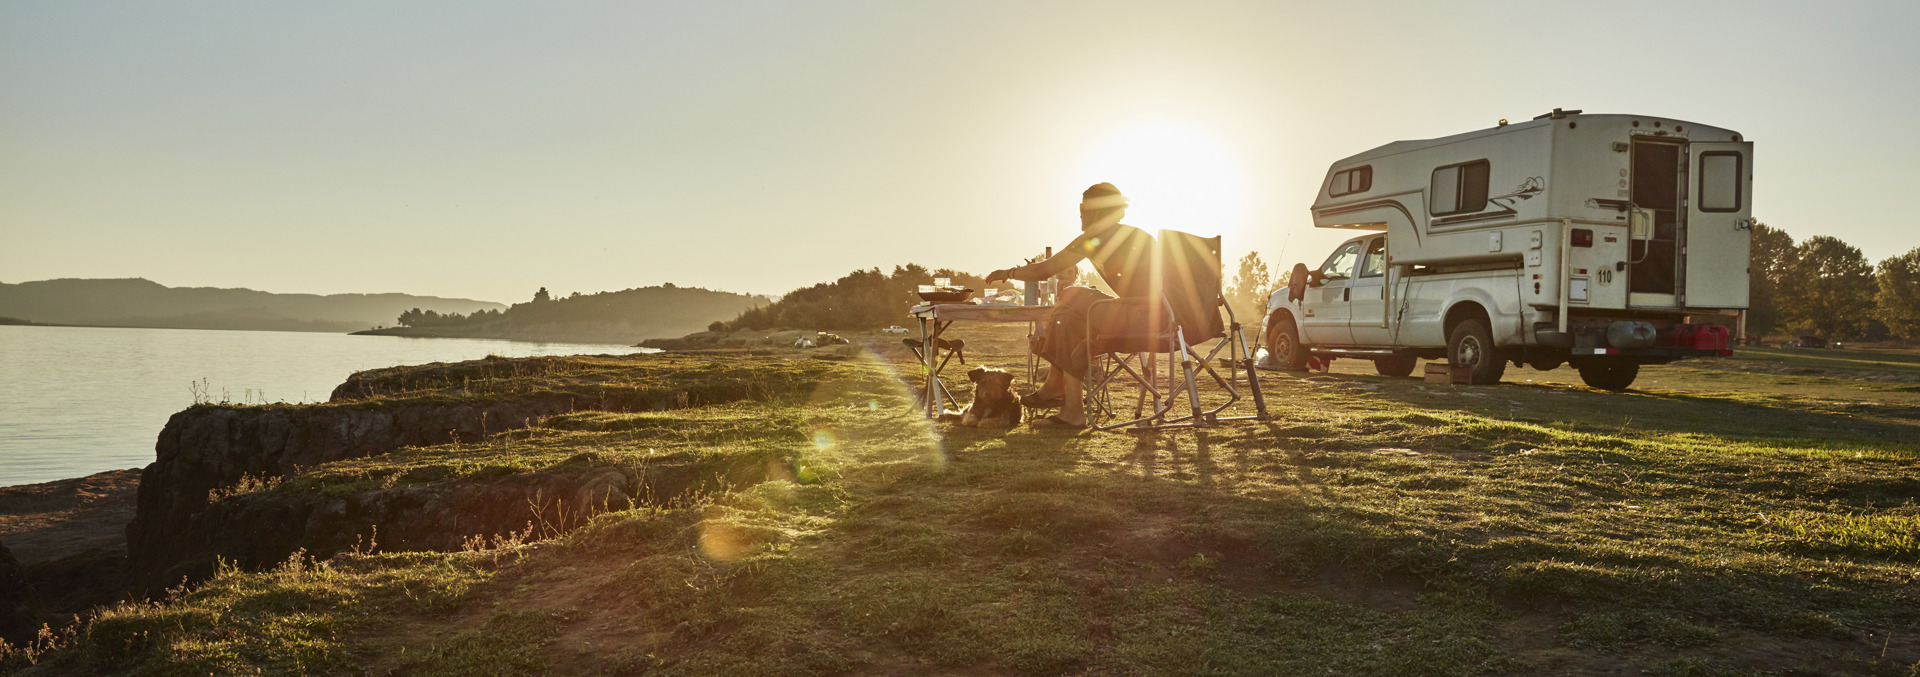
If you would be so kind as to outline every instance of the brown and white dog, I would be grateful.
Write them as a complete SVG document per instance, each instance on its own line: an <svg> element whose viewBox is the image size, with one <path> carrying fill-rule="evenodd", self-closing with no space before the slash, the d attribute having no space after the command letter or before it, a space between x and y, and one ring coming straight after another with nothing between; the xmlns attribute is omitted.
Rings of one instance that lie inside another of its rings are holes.
<svg viewBox="0 0 1920 677"><path fill-rule="evenodd" d="M1022 406L1010 388L1015 376L1003 370L985 367L977 367L967 372L967 377L975 384L974 401L961 411L946 410L941 417L942 421L957 421L961 426L991 428L1010 428L1018 425L1022 419Z"/></svg>

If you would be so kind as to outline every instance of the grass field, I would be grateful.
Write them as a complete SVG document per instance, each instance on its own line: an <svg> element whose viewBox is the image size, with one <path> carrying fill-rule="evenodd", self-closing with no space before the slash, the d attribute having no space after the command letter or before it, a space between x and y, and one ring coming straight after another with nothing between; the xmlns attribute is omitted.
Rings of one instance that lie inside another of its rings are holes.
<svg viewBox="0 0 1920 677"><path fill-rule="evenodd" d="M409 467L508 465L590 452L614 458L674 453L716 454L741 444L790 454L794 477L647 508L602 514L581 529L545 540L498 536L458 553L359 553L262 572L230 571L167 600L106 610L89 626L7 659L45 674L238 674L1386 674L1916 675L1920 662L1920 354L1895 351L1750 351L1725 359L1648 368L1629 393L1581 388L1573 371L1510 370L1502 386L1439 386L1372 375L1371 365L1341 360L1329 374L1264 373L1274 422L1149 435L974 430L929 423L912 411L897 353L852 357L803 396L660 413L569 415L549 430L315 468L311 481L405 475ZM986 334L969 358L1023 369L1014 335Z"/></svg>

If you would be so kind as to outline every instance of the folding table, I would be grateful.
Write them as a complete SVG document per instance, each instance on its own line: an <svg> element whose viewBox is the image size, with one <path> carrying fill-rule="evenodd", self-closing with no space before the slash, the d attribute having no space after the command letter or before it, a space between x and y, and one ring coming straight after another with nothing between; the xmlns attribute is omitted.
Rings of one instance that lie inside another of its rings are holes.
<svg viewBox="0 0 1920 677"><path fill-rule="evenodd" d="M935 341L955 321L1034 324L1043 321L1053 306L1002 304L926 304L912 307L910 313L919 320L921 340L920 347L915 351L924 372L924 388L921 398L925 405L928 418L937 417L942 410L942 401L952 403L956 408L960 406L941 381L939 375L947 360L941 358L942 351L935 346ZM1032 377L1033 359L1029 354L1029 381ZM951 359L952 351L947 351L947 359Z"/></svg>

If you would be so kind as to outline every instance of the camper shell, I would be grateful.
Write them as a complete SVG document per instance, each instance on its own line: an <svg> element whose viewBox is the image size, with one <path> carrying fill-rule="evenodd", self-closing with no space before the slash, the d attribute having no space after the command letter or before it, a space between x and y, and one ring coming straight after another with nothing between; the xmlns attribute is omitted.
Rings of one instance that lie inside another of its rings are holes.
<svg viewBox="0 0 1920 677"><path fill-rule="evenodd" d="M1280 314L1306 349L1331 356L1389 352L1401 358L1444 355L1454 329L1465 318L1479 316L1499 357L1517 364L1643 364L1718 352L1673 338L1677 327L1710 317L1742 336L1748 298L1753 158L1752 143L1733 130L1656 116L1619 114L1590 115L1557 109L1531 120L1441 138L1389 143L1331 164L1311 209L1315 227L1367 231L1339 247L1320 269L1310 269L1311 289L1279 292L1269 304L1269 338ZM1340 290L1337 301L1325 293L1331 279ZM1344 257L1356 260L1340 279Z"/></svg>

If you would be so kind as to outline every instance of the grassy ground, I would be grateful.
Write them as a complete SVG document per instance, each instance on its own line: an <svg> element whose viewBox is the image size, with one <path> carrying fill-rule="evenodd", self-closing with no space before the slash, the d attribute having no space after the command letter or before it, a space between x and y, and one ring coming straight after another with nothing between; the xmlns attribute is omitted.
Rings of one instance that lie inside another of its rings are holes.
<svg viewBox="0 0 1920 677"><path fill-rule="evenodd" d="M383 468L543 463L575 453L711 453L737 446L783 445L797 457L795 477L667 506L610 513L565 536L534 543L497 539L461 553L354 554L257 573L231 571L169 600L108 610L81 632L51 640L62 647L32 657L45 673L660 674L1661 674L1916 674L1920 656L1920 355L1899 352L1747 350L1730 359L1647 369L1630 393L1580 388L1573 372L1512 370L1500 387L1437 386L1371 375L1370 365L1338 362L1332 374L1265 374L1275 422L1145 436L1022 430L998 432L926 424L891 377L909 367L885 356L841 365L806 395L665 414L574 414L546 430L315 469L355 483ZM979 352L970 358L1023 369L1016 354ZM1010 337L987 335L973 350L1016 345Z"/></svg>

